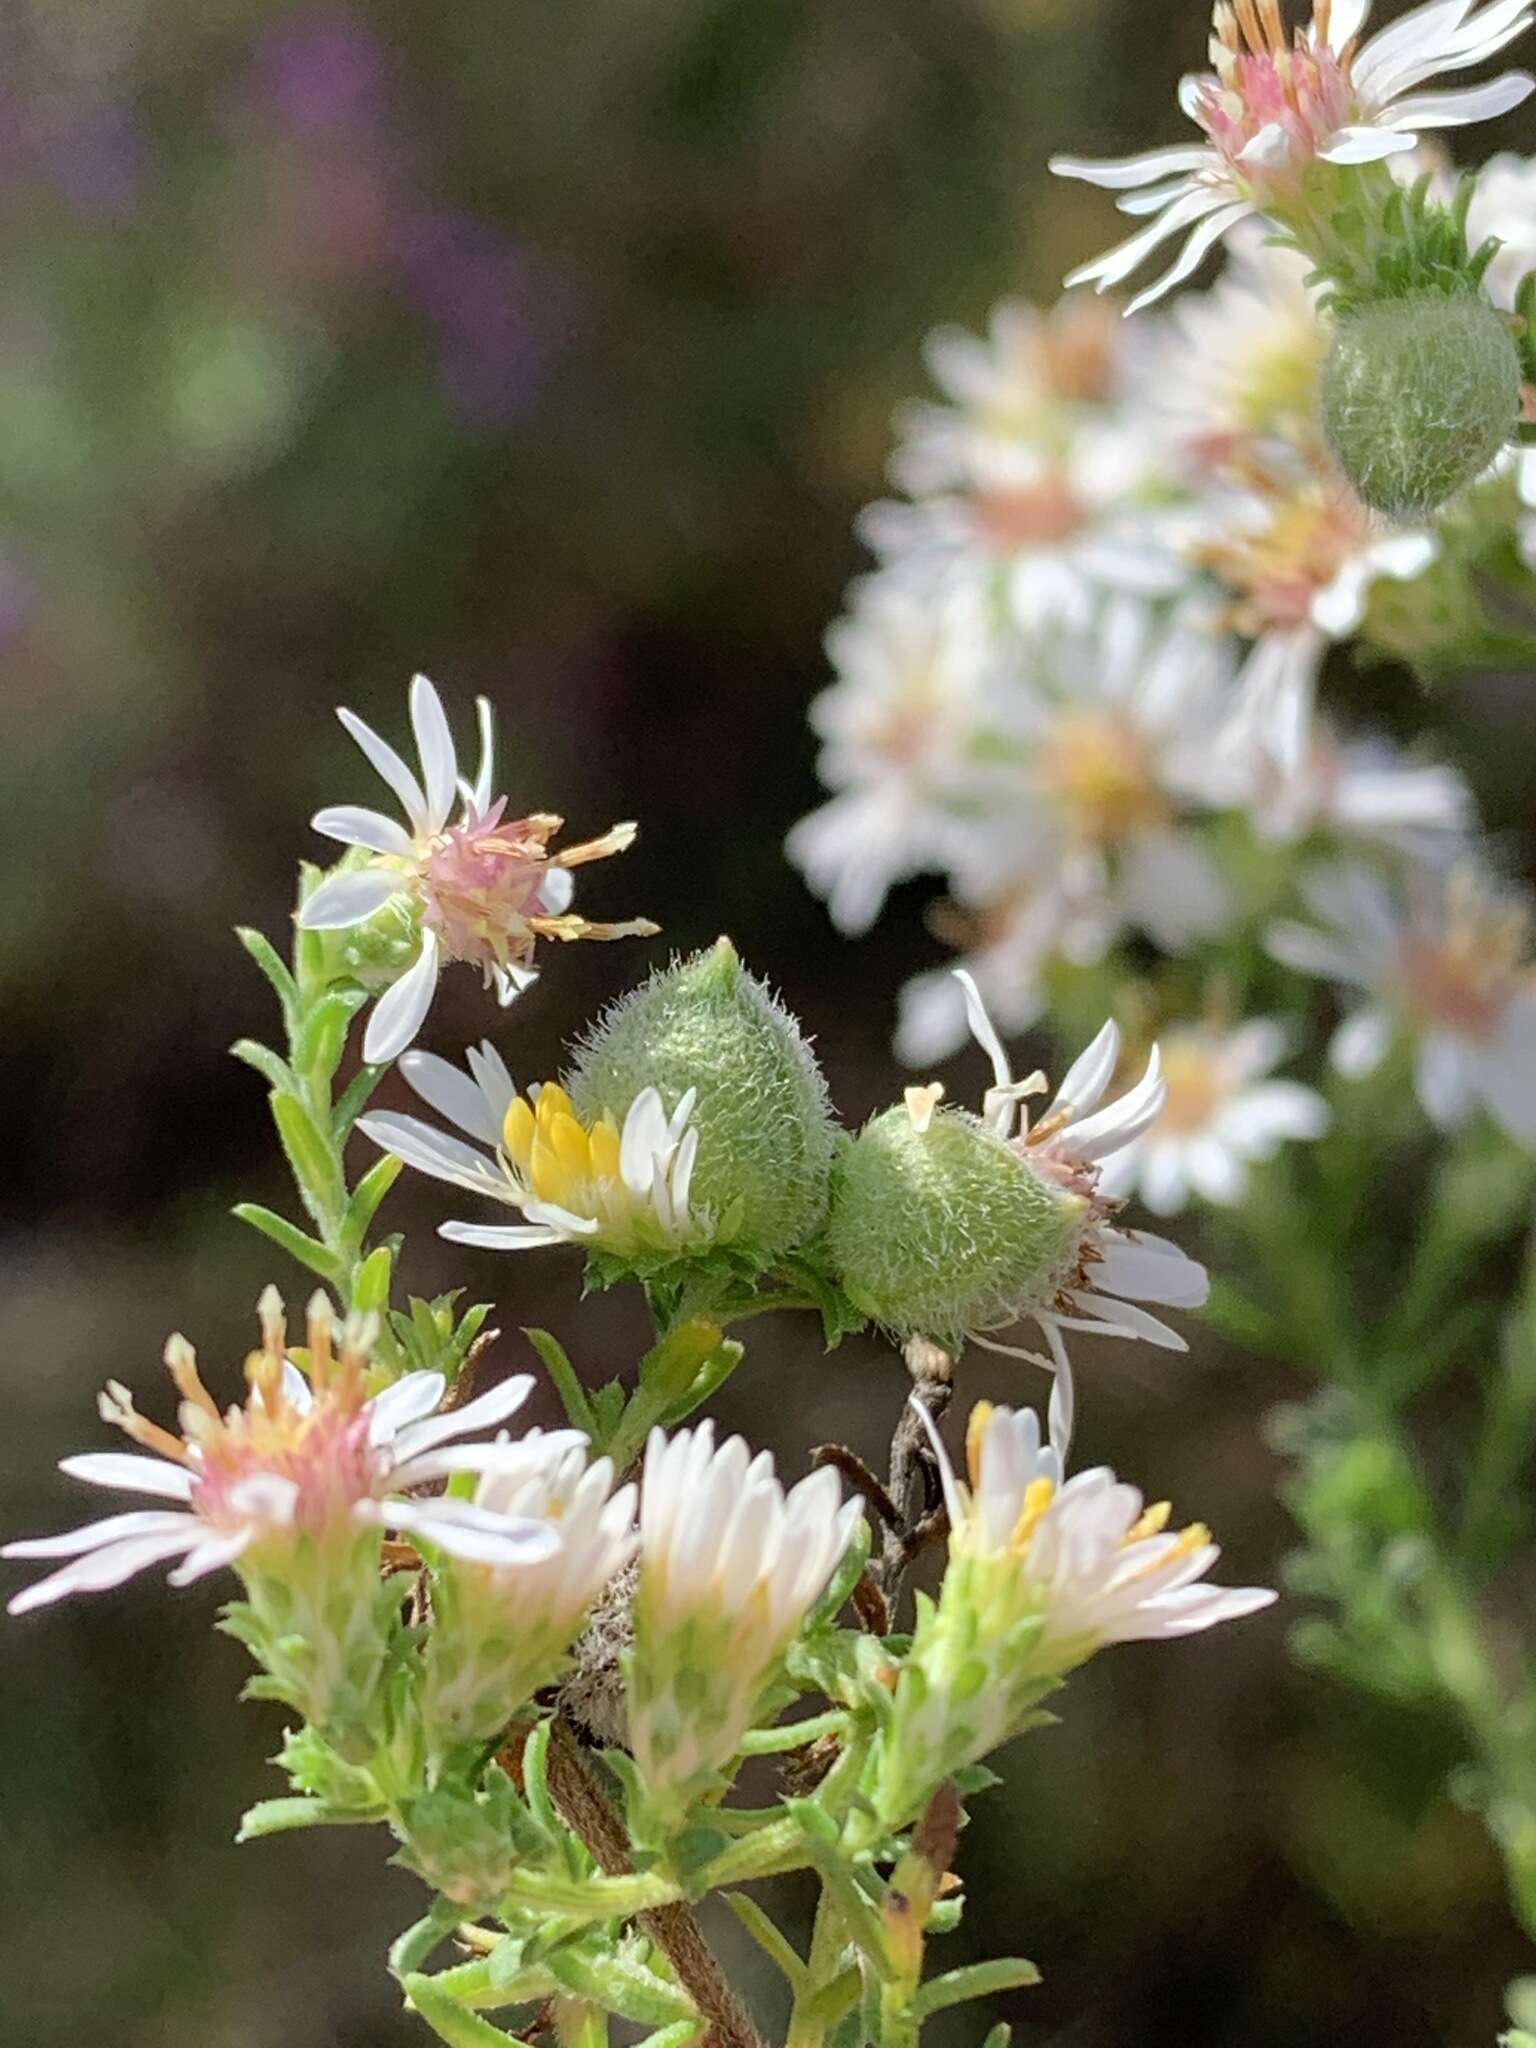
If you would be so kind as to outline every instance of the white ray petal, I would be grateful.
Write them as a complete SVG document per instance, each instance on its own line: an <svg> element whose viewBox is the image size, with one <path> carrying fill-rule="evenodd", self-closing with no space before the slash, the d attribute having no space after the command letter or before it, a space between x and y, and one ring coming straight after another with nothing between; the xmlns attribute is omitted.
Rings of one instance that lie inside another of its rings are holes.
<svg viewBox="0 0 1536 2048"><path fill-rule="evenodd" d="M1215 159L1215 151L1208 146L1178 145L1159 149L1124 159L1083 159L1060 155L1050 158L1048 168L1053 174L1090 183L1105 189L1122 190L1153 183L1173 173L1197 171L1209 167Z"/></svg>
<svg viewBox="0 0 1536 2048"><path fill-rule="evenodd" d="M312 930L343 929L364 922L380 910L401 888L401 877L397 872L376 868L330 875L310 894L298 912L297 921L302 928Z"/></svg>
<svg viewBox="0 0 1536 2048"><path fill-rule="evenodd" d="M480 1084L450 1062L430 1053L412 1049L401 1056L398 1069L409 1085L425 1101L462 1130L494 1150L500 1145L505 1108L499 1117Z"/></svg>
<svg viewBox="0 0 1536 2048"><path fill-rule="evenodd" d="M418 673L412 680L409 699L410 714L425 786L427 829L434 834L442 830L452 810L458 782L457 760L451 732L439 694L428 678Z"/></svg>
<svg viewBox="0 0 1536 2048"><path fill-rule="evenodd" d="M425 826L427 809L424 794L414 774L397 752L357 715L342 706L337 713L338 718L375 770L400 800L413 828L420 830Z"/></svg>
<svg viewBox="0 0 1536 2048"><path fill-rule="evenodd" d="M61 1460L59 1469L67 1475L87 1483L181 1501L190 1500L194 1475L185 1467L160 1458L117 1452L78 1454Z"/></svg>
<svg viewBox="0 0 1536 2048"><path fill-rule="evenodd" d="M326 807L314 814L310 822L313 829L344 844L358 846L386 855L409 857L414 849L410 836L398 822L379 812L361 806L339 805Z"/></svg>
<svg viewBox="0 0 1536 2048"><path fill-rule="evenodd" d="M372 1011L364 1037L363 1056L369 1064L388 1064L412 1044L427 1016L436 987L439 965L439 951L436 936L430 929L424 929L418 961L384 994Z"/></svg>
<svg viewBox="0 0 1536 2048"><path fill-rule="evenodd" d="M514 1192L505 1178L481 1152L433 1126L403 1113L380 1111L360 1119L358 1129L374 1143L412 1167L448 1183L503 1202L513 1202Z"/></svg>

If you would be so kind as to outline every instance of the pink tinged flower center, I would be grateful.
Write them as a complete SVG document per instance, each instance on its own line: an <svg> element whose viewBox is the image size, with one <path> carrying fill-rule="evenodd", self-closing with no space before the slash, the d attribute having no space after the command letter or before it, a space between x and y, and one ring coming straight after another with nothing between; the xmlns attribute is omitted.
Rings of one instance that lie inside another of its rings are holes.
<svg viewBox="0 0 1536 2048"><path fill-rule="evenodd" d="M533 954L536 930L529 920L547 911L541 894L550 873L546 845L561 821L548 813L503 823L504 798L482 815L473 815L437 835L421 860L419 874L424 920L437 933L446 954L452 959L502 967L525 964Z"/></svg>
<svg viewBox="0 0 1536 2048"><path fill-rule="evenodd" d="M1084 524L1084 509L1065 478L1054 474L1028 487L980 492L974 500L974 515L983 540L1002 553L1057 544L1071 537Z"/></svg>
<svg viewBox="0 0 1536 2048"><path fill-rule="evenodd" d="M1494 905L1476 898L1467 887L1453 880L1451 910L1444 932L1433 934L1410 927L1400 940L1398 965L1401 988L1409 1011L1424 1024L1476 1039L1488 1040L1497 1032L1509 1002L1532 978L1528 964L1529 921L1520 906Z"/></svg>
<svg viewBox="0 0 1536 2048"><path fill-rule="evenodd" d="M1288 41L1278 0L1225 0L1215 8L1210 53L1215 75L1199 81L1191 111L1226 160L1239 187L1257 197L1295 189L1308 165L1339 129L1360 119L1361 109L1351 76L1352 44L1336 51L1328 46L1328 0L1319 0L1311 27L1297 29ZM1262 134L1259 148L1245 155Z"/></svg>
<svg viewBox="0 0 1536 2048"><path fill-rule="evenodd" d="M316 1535L350 1523L355 1504L377 1496L386 1462L370 1443L370 1414L365 1383L366 1358L344 1338L339 1356L333 1348L330 1309L319 1296L309 1318L308 1382L294 1382L280 1303L270 1289L262 1304L263 1345L246 1358L247 1400L222 1412L201 1379L192 1347L179 1337L167 1344L166 1362L180 1395L180 1436L138 1414L126 1390L113 1384L104 1398L103 1411L137 1443L184 1466L191 1477L190 1501L195 1512L217 1527L230 1530L254 1527ZM306 1383L313 1391L307 1400L299 1390Z"/></svg>
<svg viewBox="0 0 1536 2048"><path fill-rule="evenodd" d="M1371 538L1363 511L1340 492L1319 484L1284 491L1260 468L1244 479L1272 498L1273 510L1263 527L1194 548L1193 557L1227 583L1240 598L1233 623L1249 635L1299 626L1308 620L1314 600L1368 544Z"/></svg>

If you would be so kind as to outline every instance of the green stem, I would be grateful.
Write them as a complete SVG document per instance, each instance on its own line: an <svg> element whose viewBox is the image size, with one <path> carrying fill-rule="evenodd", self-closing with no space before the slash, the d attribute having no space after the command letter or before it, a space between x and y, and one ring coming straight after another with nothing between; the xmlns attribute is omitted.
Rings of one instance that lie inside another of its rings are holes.
<svg viewBox="0 0 1536 2048"><path fill-rule="evenodd" d="M784 2048L823 2048L829 2026L841 2015L828 2009L834 2002L828 1995L848 1973L843 1966L848 1943L841 1918L825 1886L818 1901L804 1979L796 1989ZM849 1988L850 2000L857 1995L857 1980L855 1975Z"/></svg>

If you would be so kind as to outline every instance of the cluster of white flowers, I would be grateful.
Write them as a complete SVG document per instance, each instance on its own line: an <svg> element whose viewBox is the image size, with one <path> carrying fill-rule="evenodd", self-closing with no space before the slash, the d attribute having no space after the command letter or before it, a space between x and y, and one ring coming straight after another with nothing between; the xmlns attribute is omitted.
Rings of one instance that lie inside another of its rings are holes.
<svg viewBox="0 0 1536 2048"><path fill-rule="evenodd" d="M1441 520L1393 528L1365 510L1335 467L1319 427L1317 387L1328 338L1301 257L1209 195L1232 112L1211 80L1190 107L1213 141L1146 161L1180 188L1099 166L1057 166L1126 191L1132 212L1169 202L1160 226L1220 221L1230 261L1213 287L1130 322L1100 298L1072 292L1050 313L1004 304L984 339L944 329L926 347L942 400L904 409L889 475L906 500L869 507L860 529L878 559L826 640L835 681L811 706L830 801L793 827L788 850L841 929L855 935L876 921L890 887L924 873L943 878L933 929L960 955L1003 1033L1021 1032L1046 1013L1064 971L1097 966L1128 940L1179 958L1247 942L1286 855L1364 862L1394 891L1422 897L1470 859L1475 821L1467 784L1453 763L1339 722L1317 702L1329 651L1357 638L1386 652L1447 630L1450 519L1460 557L1536 564L1536 455L1504 460ZM1266 1075L1285 1041L1239 1029L1230 1046L1211 1029L1182 1040L1178 1139L1141 1152L1142 1185L1159 1209L1237 1198L1247 1161L1323 1126L1319 1100ZM1336 14L1302 42L1344 81L1317 152L1390 156L1394 176L1450 176L1410 145L1418 129L1487 112L1459 94L1402 98L1403 82L1473 63L1510 39L1528 11L1508 5L1395 36L1356 51ZM1504 238L1487 285L1505 309L1536 254L1536 160L1497 157L1478 186L1468 239ZM918 1067L955 1051L966 1032L965 1004L953 976L939 969L914 979L900 997L896 1050ZM1429 1089L1424 1103L1440 1117L1450 1091Z"/></svg>

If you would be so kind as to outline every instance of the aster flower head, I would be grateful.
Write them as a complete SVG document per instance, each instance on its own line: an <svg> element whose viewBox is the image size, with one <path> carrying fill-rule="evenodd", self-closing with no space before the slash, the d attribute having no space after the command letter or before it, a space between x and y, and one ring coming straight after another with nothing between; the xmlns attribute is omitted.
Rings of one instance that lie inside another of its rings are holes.
<svg viewBox="0 0 1536 2048"><path fill-rule="evenodd" d="M1254 641L1235 684L1233 710L1220 749L1226 767L1251 765L1255 756L1266 756L1280 776L1295 776L1304 766L1311 731L1317 679L1329 646L1358 632L1367 615L1372 589L1380 579L1410 581L1426 572L1440 554L1437 537L1424 528L1384 532L1338 480L1313 468L1256 460L1246 466L1244 492L1212 503L1207 533L1191 543L1191 558L1226 587L1226 621Z"/></svg>
<svg viewBox="0 0 1536 2048"><path fill-rule="evenodd" d="M1202 1583L1220 1554L1203 1523L1172 1532L1167 1501L1146 1508L1141 1493L1101 1466L1064 1478L1061 1454L1043 1441L1036 1413L981 1403L972 1408L966 1435L966 1479L957 1476L939 1433L928 1423L949 1517L949 1563L936 1604L922 1600L911 1652L899 1671L891 1726L881 1736L876 1799L883 1816L895 1823L907 1817L940 1779L978 1760L1022 1728L1038 1703L1068 1672L1111 1643L1182 1637L1262 1609L1276 1598L1267 1588L1220 1588Z"/></svg>
<svg viewBox="0 0 1536 2048"><path fill-rule="evenodd" d="M851 1541L863 1511L856 1500L841 1503L837 1475L825 1467L785 1490L769 1453L752 1454L738 1436L717 1446L710 1421L666 1435L654 1430L647 1446L640 1510L641 1562L634 1606L634 1644L626 1672L631 1746L648 1797L664 1822L676 1821L688 1804L711 1789L721 1768L732 1759L783 1653L826 1588Z"/></svg>
<svg viewBox="0 0 1536 2048"><path fill-rule="evenodd" d="M246 1360L247 1399L222 1411L201 1380L193 1348L179 1335L168 1340L165 1361L180 1395L179 1434L140 1415L127 1388L112 1381L100 1398L100 1414L149 1454L90 1452L63 1460L61 1470L85 1483L155 1497L172 1505L117 1515L59 1536L11 1543L3 1555L73 1560L12 1598L8 1611L22 1613L80 1591L106 1590L160 1561L180 1559L171 1583L183 1586L227 1565L280 1574L291 1550L349 1544L356 1533L412 1524L448 1548L455 1542L451 1523L439 1528L436 1502L403 1500L409 1490L460 1471L481 1470L494 1448L457 1439L513 1414L533 1387L530 1376L514 1377L459 1409L438 1413L446 1385L438 1372L411 1372L375 1396L367 1393L371 1330L367 1319L351 1319L337 1332L329 1301L320 1293L310 1302L306 1350L290 1353L281 1299L268 1287L261 1299L262 1344ZM496 1532L500 1556L517 1563L553 1548L553 1538L531 1522L508 1521Z"/></svg>
<svg viewBox="0 0 1536 2048"><path fill-rule="evenodd" d="M907 1089L904 1104L872 1120L845 1155L827 1240L834 1266L854 1303L901 1337L925 1336L952 1347L966 1340L1039 1364L1055 1375L1051 1403L1052 1440L1065 1455L1074 1413L1073 1378L1063 1333L1074 1331L1186 1349L1183 1337L1142 1305L1198 1307L1209 1292L1206 1271L1169 1241L1110 1222L1121 1205L1100 1188L1100 1164L1154 1125L1167 1097L1155 1046L1142 1079L1120 1099L1099 1108L1119 1059L1119 1031L1110 1021L1068 1072L1047 1113L1031 1127L1022 1103L1048 1086L1039 1072L1018 1081L972 980L960 973L973 1032L992 1062L994 1079L978 1116L941 1106L942 1084ZM991 1333L1027 1319L1040 1328L1045 1354L998 1343Z"/></svg>
<svg viewBox="0 0 1536 2048"><path fill-rule="evenodd" d="M686 1092L669 1116L655 1087L640 1090L620 1123L608 1113L584 1122L561 1085L551 1081L520 1095L499 1053L487 1042L467 1053L468 1072L424 1051L404 1054L399 1070L421 1098L477 1143L470 1144L412 1115L381 1111L360 1119L359 1128L380 1147L419 1171L520 1213L524 1220L514 1225L450 1221L439 1227L444 1238L484 1248L516 1251L560 1243L578 1243L620 1257L671 1258L704 1248L717 1239L717 1219L690 1199L699 1134L691 1127L695 1098Z"/></svg>
<svg viewBox="0 0 1536 2048"><path fill-rule="evenodd" d="M1269 948L1284 963L1359 991L1359 998L1336 1032L1330 1053L1337 1070L1352 1078L1369 1075L1404 1034L1414 1049L1416 1094L1432 1123L1455 1129L1484 1108L1517 1144L1536 1146L1536 964L1532 957L1530 904L1464 867L1441 876L1417 870L1398 889L1363 865L1342 863L1313 870L1302 882L1302 895L1313 922L1280 921L1270 929Z"/></svg>
<svg viewBox="0 0 1536 2048"><path fill-rule="evenodd" d="M443 963L461 961L477 966L504 1005L526 986L537 940L649 936L659 928L644 918L617 924L595 924L570 911L573 869L627 849L636 835L634 824L618 824L599 838L551 853L550 842L564 821L550 813L508 819L506 798L493 795L494 751L489 704L480 698L481 760L473 785L461 779L452 735L438 692L419 674L411 684L410 707L421 777L367 724L343 707L340 721L402 805L407 825L369 809L350 805L326 807L311 820L317 832L372 855L365 866L341 869L321 882L301 905L297 920L305 929L339 931L365 926L395 902L420 938L414 962L378 1001L365 1034L364 1055L371 1063L391 1060L413 1042L424 1020Z"/></svg>
<svg viewBox="0 0 1536 2048"><path fill-rule="evenodd" d="M1272 1158L1282 1142L1317 1139L1327 1127L1330 1112L1320 1096L1298 1082L1274 1078L1272 1071L1288 1051L1288 1033L1275 1019L1253 1018L1229 1029L1216 1020L1181 1027L1162 1035L1162 1073L1168 1093L1156 1126L1105 1163L1100 1183L1105 1192L1127 1197L1136 1192L1155 1213L1168 1216L1184 1208L1192 1195L1221 1206L1241 1200L1252 1164Z"/></svg>
<svg viewBox="0 0 1536 2048"><path fill-rule="evenodd" d="M267 1689L343 1740L376 1716L399 1617L399 1596L379 1579L384 1533L407 1528L448 1553L461 1547L517 1565L545 1556L557 1541L547 1522L520 1515L498 1516L470 1534L447 1502L407 1495L459 1472L487 1470L505 1453L496 1445L462 1442L472 1431L501 1422L525 1400L533 1381L516 1377L458 1408L439 1413L446 1385L438 1372L411 1372L378 1394L368 1394L371 1323L352 1319L339 1331L323 1294L310 1303L306 1350L289 1352L281 1300L270 1287L261 1299L262 1344L246 1361L247 1399L222 1411L204 1385L190 1344L173 1336L165 1359L180 1396L179 1434L141 1416L126 1388L112 1381L101 1398L100 1413L152 1456L100 1451L65 1459L61 1470L86 1483L149 1496L166 1505L119 1513L57 1536L11 1543L3 1555L68 1561L12 1598L8 1611L21 1613L76 1593L109 1589L157 1563L178 1560L170 1581L182 1586L229 1565L238 1571L247 1597L227 1621L265 1668Z"/></svg>
<svg viewBox="0 0 1536 2048"><path fill-rule="evenodd" d="M975 742L990 677L1002 658L978 593L960 592L936 601L887 576L872 576L856 586L852 610L827 635L827 651L838 680L813 701L809 716L823 743L817 766L823 782L836 793L831 801L801 820L788 835L787 850L843 932L860 933L873 923L892 884L929 867L943 868L957 851L976 801L998 783L997 771L978 759Z"/></svg>
<svg viewBox="0 0 1536 2048"><path fill-rule="evenodd" d="M423 1723L438 1748L491 1739L535 1692L557 1678L590 1607L628 1563L636 1546L634 1485L615 1488L611 1459L589 1460L586 1439L575 1431L534 1431L500 1448L497 1462L482 1475L473 1499L441 1501L426 1510L436 1523L450 1517L461 1531L458 1549L444 1557L433 1578L433 1628L426 1647ZM547 1553L509 1563L500 1536L509 1520L545 1525L554 1539ZM475 1556L472 1545L484 1535L483 1555Z"/></svg>
<svg viewBox="0 0 1536 2048"><path fill-rule="evenodd" d="M1365 166L1412 150L1424 132L1494 118L1519 104L1533 88L1528 74L1511 71L1484 85L1443 91L1418 90L1439 73L1466 70L1495 55L1530 25L1532 0L1428 0L1372 38L1359 40L1371 0L1316 0L1310 21L1288 37L1279 0L1217 0L1209 49L1212 71L1183 78L1179 92L1181 108L1207 139L1112 162L1057 156L1051 169L1124 194L1118 204L1129 214L1154 216L1148 227L1072 274L1067 283L1093 282L1101 291L1118 284L1179 235L1186 237L1173 264L1126 308L1132 313L1189 277L1218 240L1251 214L1266 214L1302 242L1325 225Z"/></svg>

